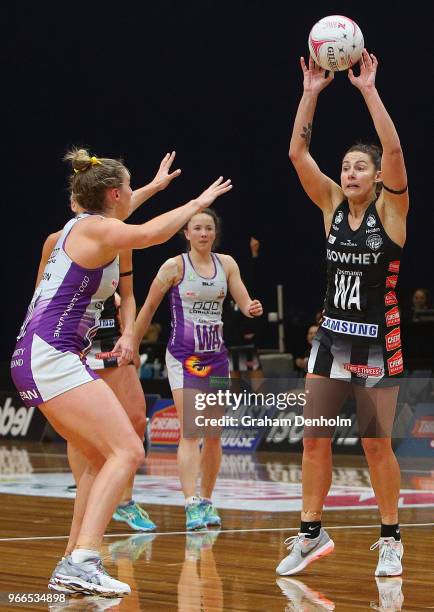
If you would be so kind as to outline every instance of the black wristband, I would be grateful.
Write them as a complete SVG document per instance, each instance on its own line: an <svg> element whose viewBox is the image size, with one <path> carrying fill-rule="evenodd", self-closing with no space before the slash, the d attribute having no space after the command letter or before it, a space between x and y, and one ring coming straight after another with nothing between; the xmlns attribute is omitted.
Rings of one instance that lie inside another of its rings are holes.
<svg viewBox="0 0 434 612"><path fill-rule="evenodd" d="M120 277L122 277L129 276L133 274L133 270L128 270L130 271L120 273Z"/></svg>
<svg viewBox="0 0 434 612"><path fill-rule="evenodd" d="M386 191L396 195L400 195L405 193L407 191L408 187L408 185L404 186L406 187L400 190L394 190L390 188L388 188L383 182L383 187Z"/></svg>

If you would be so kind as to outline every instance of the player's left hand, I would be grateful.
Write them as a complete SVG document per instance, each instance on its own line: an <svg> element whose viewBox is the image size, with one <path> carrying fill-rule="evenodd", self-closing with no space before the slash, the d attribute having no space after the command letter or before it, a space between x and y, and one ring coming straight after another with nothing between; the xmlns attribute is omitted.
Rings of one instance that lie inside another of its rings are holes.
<svg viewBox="0 0 434 612"><path fill-rule="evenodd" d="M113 352L119 354L118 359L118 366L126 365L130 364L133 359L134 345L133 338L132 334L124 333L119 339L113 349Z"/></svg>
<svg viewBox="0 0 434 612"><path fill-rule="evenodd" d="M351 83L360 90L367 89L375 87L375 78L378 65L378 61L374 54L369 54L367 50L364 49L359 63L360 69L360 74L356 77L352 69L348 69L348 77Z"/></svg>
<svg viewBox="0 0 434 612"><path fill-rule="evenodd" d="M167 153L161 162L158 170L152 182L155 187L158 191L164 190L170 183L174 178L178 177L181 173L180 169L174 170L176 171L170 173L170 169L173 162L175 158L176 152L172 150L172 153Z"/></svg>
<svg viewBox="0 0 434 612"><path fill-rule="evenodd" d="M253 300L250 305L248 311L249 315L253 317L258 317L262 315L263 314L263 310L261 302L258 300Z"/></svg>

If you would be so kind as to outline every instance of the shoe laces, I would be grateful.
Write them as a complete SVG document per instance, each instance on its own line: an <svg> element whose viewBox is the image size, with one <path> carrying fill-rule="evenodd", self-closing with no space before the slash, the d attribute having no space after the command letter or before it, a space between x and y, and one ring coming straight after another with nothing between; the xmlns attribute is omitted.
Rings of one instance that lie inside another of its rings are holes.
<svg viewBox="0 0 434 612"><path fill-rule="evenodd" d="M307 534L301 532L296 535L288 538L284 540L284 545L286 545L288 550L291 550L298 543L303 539L305 538Z"/></svg>
<svg viewBox="0 0 434 612"><path fill-rule="evenodd" d="M373 550L380 546L380 559L384 562L388 562L392 563L396 561L397 553L393 545L397 541L393 538L379 538L370 548L370 550Z"/></svg>

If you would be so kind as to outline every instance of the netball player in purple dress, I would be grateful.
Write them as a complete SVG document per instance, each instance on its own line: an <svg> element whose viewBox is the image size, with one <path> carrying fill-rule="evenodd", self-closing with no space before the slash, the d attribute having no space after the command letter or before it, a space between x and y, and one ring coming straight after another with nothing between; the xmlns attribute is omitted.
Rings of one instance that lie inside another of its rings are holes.
<svg viewBox="0 0 434 612"><path fill-rule="evenodd" d="M143 440L146 427L146 410L144 393L135 368L132 362L133 354L133 343L132 338L136 313L136 306L133 289L132 276L132 251L129 249L119 254L119 268L120 276L118 290L122 299L118 317L115 302L116 293L105 301L97 332L92 341L92 348L86 356L86 362L111 388L121 403L130 419L137 434ZM134 477L131 477L113 516L115 520L126 522L130 527L138 531L149 531L155 529L155 525L145 510L132 499ZM164 190L172 180L180 175L180 169L170 172L175 156L174 151L165 155L153 180L145 186L133 191L129 214L158 192ZM73 444L67 443L67 450L69 463L76 483L79 481L88 461ZM36 285L40 283L48 260L61 234L61 231L48 235L43 247ZM71 198L71 210L77 214L85 211ZM72 551L66 549L65 556ZM123 321L121 330L119 318Z"/></svg>
<svg viewBox="0 0 434 612"><path fill-rule="evenodd" d="M262 304L257 300L252 300L241 278L238 265L231 256L211 252L219 232L219 220L213 210L207 210L192 216L184 230L189 246L188 252L167 260L162 266L152 284L145 302L136 320L136 340L139 344L165 294L169 292L172 329L166 352L166 363L169 380L180 423L180 440L178 450L178 461L181 483L185 499L187 530L204 529L207 525L220 526L221 520L211 498L221 463L221 435L204 435L203 446L200 450L200 433L192 434L187 423L192 419L184 390L201 388L211 379L229 379L229 362L223 339L222 305L228 289L246 317L256 317L262 315ZM200 473L200 495L195 494Z"/></svg>
<svg viewBox="0 0 434 612"><path fill-rule="evenodd" d="M92 337L97 329L103 303L116 290L119 279L118 252L132 248L145 248L166 241L183 226L192 215L211 205L216 198L230 190L230 181L217 180L197 198L142 225L128 225L120 221L129 214L132 194L129 173L121 161L92 157L83 149L71 151L66 158L72 162L71 190L78 204L87 211L67 223L47 263L42 279L35 292L19 334L13 357L12 377L22 399L29 406L37 405L57 432L81 450L89 463L78 484L68 547L73 552L59 563L50 582L54 588L111 596L125 595L130 592L129 586L110 577L103 568L99 552L105 529L128 482L144 459L143 445L115 394L102 379L86 365L83 358L91 345Z"/></svg>

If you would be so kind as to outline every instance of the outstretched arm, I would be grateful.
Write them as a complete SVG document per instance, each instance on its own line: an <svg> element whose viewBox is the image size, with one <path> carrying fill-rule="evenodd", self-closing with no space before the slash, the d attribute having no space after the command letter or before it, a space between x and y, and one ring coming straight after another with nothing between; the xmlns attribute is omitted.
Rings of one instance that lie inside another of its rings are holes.
<svg viewBox="0 0 434 612"><path fill-rule="evenodd" d="M141 225L130 225L113 218L103 218L88 226L87 230L89 238L96 240L103 245L113 253L130 248L137 249L146 248L154 245L163 243L173 236L192 216L210 205L220 196L228 192L232 187L230 180L223 181L222 176L212 184L197 198L182 206L161 215Z"/></svg>
<svg viewBox="0 0 434 612"><path fill-rule="evenodd" d="M303 76L303 94L297 111L290 143L289 156L296 170L303 188L314 203L325 212L332 212L334 200L340 201L340 187L322 173L309 151L313 120L319 93L333 80L333 72L326 79L325 71L314 63L312 57L309 58L309 69L306 65L303 56L300 60ZM336 197L333 196L336 191Z"/></svg>
<svg viewBox="0 0 434 612"><path fill-rule="evenodd" d="M174 178L178 177L181 173L180 168L170 173L170 169L176 154L174 150L172 153L167 153L161 162L158 170L153 180L148 184L134 191L132 195L129 216L141 205L158 192L164 190Z"/></svg>
<svg viewBox="0 0 434 612"><path fill-rule="evenodd" d="M407 186L407 177L404 159L398 134L392 120L385 107L375 86L375 80L378 63L377 58L364 49L360 62L360 74L356 77L352 69L348 70L348 76L352 84L359 89L366 103L382 146L383 151L381 169L381 178L384 186L383 191L384 200L392 205L401 216L406 216L409 204Z"/></svg>
<svg viewBox="0 0 434 612"><path fill-rule="evenodd" d="M56 243L61 234L61 230L57 232L49 235L46 240L43 246L42 252L37 275L36 284L35 286L37 287L41 281L46 265Z"/></svg>
<svg viewBox="0 0 434 612"><path fill-rule="evenodd" d="M243 314L247 317L251 318L261 316L263 312L261 303L257 300L252 300L241 278L239 267L234 259L227 255L219 256L222 258L227 276L229 291Z"/></svg>

